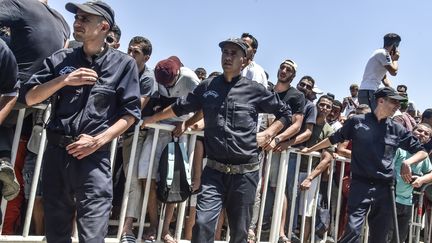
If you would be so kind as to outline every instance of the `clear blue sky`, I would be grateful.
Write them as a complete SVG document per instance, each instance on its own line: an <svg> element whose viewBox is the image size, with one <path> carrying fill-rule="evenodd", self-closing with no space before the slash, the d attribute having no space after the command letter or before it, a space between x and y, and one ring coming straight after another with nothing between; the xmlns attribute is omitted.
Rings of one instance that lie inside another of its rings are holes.
<svg viewBox="0 0 432 243"><path fill-rule="evenodd" d="M255 60L269 73L271 82L276 82L276 74L280 63L287 58L295 60L299 66L295 84L302 75L311 75L317 81L317 86L326 92L333 92L339 100L349 94L348 88L351 83L360 83L366 62L374 50L382 47L382 37L389 32L398 33L402 38L400 49L401 55L399 64L400 68L398 77L391 77L394 88L398 84L407 84L409 97L421 111L432 106L430 77L432 50L432 2L424 0L410 1L395 0L391 1L366 0L358 1L337 0L319 1L255 0L219 0L215 1L197 0L108 0L107 2L115 10L116 20L122 31L121 50L126 50L128 42L133 36L140 35L149 38L153 45L153 54L147 65L153 67L158 61L173 55L179 56L184 65L192 69L203 67L209 72L221 70L219 42L230 37L239 37L244 31L252 34L260 41ZM63 8L67 1L51 0L49 4L63 14L72 28L73 15Z"/></svg>

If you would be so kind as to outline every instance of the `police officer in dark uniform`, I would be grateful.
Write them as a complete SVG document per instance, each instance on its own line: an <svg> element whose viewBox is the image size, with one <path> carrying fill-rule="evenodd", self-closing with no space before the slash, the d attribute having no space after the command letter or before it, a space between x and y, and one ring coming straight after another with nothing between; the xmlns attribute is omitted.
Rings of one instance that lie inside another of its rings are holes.
<svg viewBox="0 0 432 243"><path fill-rule="evenodd" d="M406 150L414 155L402 163L401 177L407 182L411 182L411 175L410 164L419 162L426 158L427 154L417 138L399 124L390 119L400 106L400 101L407 99L398 94L393 88L385 87L377 90L374 94L377 106L373 113L355 116L347 120L342 127L327 139L310 148L305 148L301 152L309 153L346 140L352 140L352 155L351 168L352 178L348 203L349 222L345 233L340 242L359 242L361 229L366 215L370 209L368 219L370 234L369 242L374 243L386 242L386 237L393 218L392 196L390 188L395 178L395 173L393 160L397 147Z"/></svg>
<svg viewBox="0 0 432 243"><path fill-rule="evenodd" d="M101 0L82 4L66 3L66 9L75 14L74 31L75 39L84 43L82 47L60 50L45 60L44 69L35 74L24 86L27 90L26 101L28 105L36 104L53 95L53 113L47 126L48 143L44 156L43 183L46 236L48 242L71 242L72 225L76 209L79 238L79 242L103 242L107 232L112 198L112 178L109 157L109 142L121 134L140 117L140 98L137 67L134 58L108 47L104 41L110 29L114 24L114 10Z"/></svg>
<svg viewBox="0 0 432 243"><path fill-rule="evenodd" d="M240 75L242 65L246 60L247 45L240 39L229 39L218 44L222 50L222 56L221 61L224 74L202 81L188 96L178 99L176 103L167 108L163 112L156 114L145 121L146 124L196 111L202 110L205 124L204 133L204 141L208 160L202 175L201 184L202 189L198 196L196 219L191 242L196 243L214 242L214 234L216 223L222 207L226 208L228 216L230 231L230 243L246 242L253 209L259 176L258 146L266 146L278 132L291 123L291 113L289 107L282 102L277 95L269 91L262 85ZM257 134L257 125L258 113L271 113L276 115L276 122L266 130ZM190 119L185 123L185 127L194 124L200 117L195 115L196 119Z"/></svg>

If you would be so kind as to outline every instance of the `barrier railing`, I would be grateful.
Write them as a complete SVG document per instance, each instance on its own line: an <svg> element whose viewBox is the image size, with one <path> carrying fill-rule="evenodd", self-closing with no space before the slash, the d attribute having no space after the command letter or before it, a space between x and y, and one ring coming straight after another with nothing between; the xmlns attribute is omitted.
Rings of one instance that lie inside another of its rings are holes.
<svg viewBox="0 0 432 243"><path fill-rule="evenodd" d="M263 231L262 226L264 219L264 213L266 206L266 198L268 197L269 181L270 176L272 152L267 153L266 162L264 166L262 182L263 186L261 202L256 230L257 242L278 242L284 198L287 190L286 186L290 154L297 154L293 188L287 188L292 191L292 197L290 201L287 238L293 238L292 230L294 222L294 217L299 217L295 214L296 200L298 196L299 178L301 159L301 155L308 156L307 165L307 175L312 171L312 158L322 156L318 153L303 154L294 149L289 149L281 153L278 169L278 175L270 229L269 233ZM329 167L327 191L327 204L330 208L334 179L338 180L336 207L333 211L330 230L324 235L323 242L330 236L337 242L339 227L339 217L341 213L342 186L346 163L350 163L348 159L341 157L332 160ZM22 235L0 235L0 242L45 242L44 236L38 236L30 235L31 218L42 161L42 156L45 148L46 134L44 129L36 162L35 171L31 187L30 196L24 222ZM106 236L105 242L119 242L125 220L131 182L131 176L134 166L138 142L138 136L141 123L135 126L126 177L125 187L119 219L110 221L110 223L118 226L117 235ZM162 124L150 124L147 128L155 130L152 145L149 168L147 178L151 178L151 173L155 164L155 151L160 131L172 131L175 126ZM142 239L144 231L150 188L150 183L146 183L143 200L141 206L141 214L138 220L138 232L137 239ZM190 242L182 239L186 202L178 204L177 211L177 224L175 230L175 238L180 242ZM19 139L25 110L20 110L13 144L12 163L15 162ZM192 166L195 145L197 136L203 136L203 132L187 131L186 134L190 135L188 148L189 164ZM315 223L318 197L320 190L318 186L314 193L314 199L311 228L311 242L315 242ZM306 206L301 218L301 225L299 234L300 242L305 242ZM164 218L162 211L157 237L157 242L161 241L161 231ZM114 161L117 144L116 140L112 142L110 158ZM334 174L335 160L341 162L340 174ZM3 200L2 205L3 215L5 215L6 201ZM49 109L44 116L44 121L49 118ZM299 203L305 205L309 204L306 196L304 201ZM318 176L316 180L320 186L322 176ZM78 242L76 235L72 236L73 242ZM227 232L226 241L219 242L228 242L230 236ZM368 237L363 237L365 243Z"/></svg>

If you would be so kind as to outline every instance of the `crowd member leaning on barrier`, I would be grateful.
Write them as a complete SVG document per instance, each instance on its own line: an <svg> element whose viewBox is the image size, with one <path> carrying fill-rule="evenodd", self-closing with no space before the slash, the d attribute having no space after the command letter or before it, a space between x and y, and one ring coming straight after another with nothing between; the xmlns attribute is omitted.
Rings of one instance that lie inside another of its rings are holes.
<svg viewBox="0 0 432 243"><path fill-rule="evenodd" d="M48 141L43 160L44 167L42 180L46 228L46 238L48 242L71 242L74 215L76 214L79 242L103 242L108 230L108 222L112 204L112 177L110 165L110 141L119 136L140 117L140 98L137 66L133 58L121 52L108 47L104 42L109 31L114 24L114 12L109 5L101 1L95 1L82 4L66 3L66 9L75 14L74 29L74 38L84 43L80 48L60 50L45 60L43 69L35 74L24 86L27 91L26 100L28 105L33 105L43 101L53 95L52 115L47 126L47 137Z"/></svg>
<svg viewBox="0 0 432 243"><path fill-rule="evenodd" d="M311 226L313 210L313 206L317 199L315 197L315 193L318 188L319 184L318 180L313 180L327 169L332 159L332 156L330 152L334 152L334 149L328 149L321 150L321 162L319 158L312 158L312 166L316 168L309 174L307 174L308 166L308 157L301 155L301 162L299 170L299 174L300 188L307 191L301 194L299 213L301 216L306 211L306 217L304 238L308 243L311 232ZM318 99L317 104L318 115L310 139L305 144L305 146L309 147L321 141L334 132L333 128L331 126L326 120L332 109L333 102L332 98L326 95L323 95ZM305 197L307 200L307 205L304 204ZM306 210L302 209L306 206ZM284 241L280 243L285 243Z"/></svg>
<svg viewBox="0 0 432 243"><path fill-rule="evenodd" d="M411 209L413 205L413 187L417 188L432 181L432 166L431 162L428 158L416 164L410 166L414 176L411 182L407 183L403 180L400 174L401 166L402 162L413 155L408 152L399 148L396 152L394 159L394 163L396 172L396 204L398 219L399 236L396 236L396 232L394 231L394 227L391 227L387 243L393 243L397 242L395 237L399 237L399 242L407 242L412 211ZM422 123L413 128L413 133L420 141L423 144L430 140L431 136L431 128L427 123Z"/></svg>
<svg viewBox="0 0 432 243"><path fill-rule="evenodd" d="M348 204L349 219L346 231L340 242L344 243L353 242L359 242L361 229L368 211L369 211L368 219L370 234L369 242L376 243L385 242L393 216L392 212L392 193L391 188L394 184L394 168L393 159L397 148L403 148L414 155L402 162L401 175L405 182L410 182L412 178L410 165L426 159L427 154L417 138L390 118L399 107L399 101L406 99L399 95L393 88L385 87L377 90L374 95L377 106L373 113L368 113L364 115L357 115L347 120L341 129L311 148L306 148L301 151L307 153L328 147L333 144L347 140L352 140L352 153L351 168L352 178Z"/></svg>
<svg viewBox="0 0 432 243"><path fill-rule="evenodd" d="M223 205L225 204L229 223L231 243L241 243L246 242L259 178L258 146L266 146L281 129L291 123L291 116L289 108L282 102L277 95L267 90L261 84L240 76L241 66L245 61L247 46L242 39L229 39L218 44L222 51L221 63L224 73L214 78L205 80L193 91L163 111L144 121L145 124L152 123L168 118L197 111L202 109L204 117L204 139L207 156L207 163L201 178L202 189L198 196L196 221L193 231L191 243L206 243L214 242L214 232L218 216ZM276 121L268 128L260 133L256 133L258 113L271 113L276 115Z"/></svg>
<svg viewBox="0 0 432 243"><path fill-rule="evenodd" d="M142 117L146 114L147 111L152 109L152 107L147 106L151 97L155 96L157 92L157 85L155 80L154 73L146 64L152 53L152 44L146 37L136 36L130 40L128 48L128 54L134 58L137 64L139 76L139 82L141 98L140 99L141 103ZM133 220L139 218L140 208L143 196L142 183L138 178L138 171L139 157L143 148L144 141L148 132L147 128L139 131L136 154L132 173L131 177L131 181L125 221L123 226L121 240L127 241L128 240L132 242L135 241L135 237L133 233ZM126 178L129 162L133 138L134 129L131 127L124 133L123 151L123 167ZM157 211L151 211L149 214L152 226L156 227L157 223ZM155 238L155 229L153 232L153 241Z"/></svg>

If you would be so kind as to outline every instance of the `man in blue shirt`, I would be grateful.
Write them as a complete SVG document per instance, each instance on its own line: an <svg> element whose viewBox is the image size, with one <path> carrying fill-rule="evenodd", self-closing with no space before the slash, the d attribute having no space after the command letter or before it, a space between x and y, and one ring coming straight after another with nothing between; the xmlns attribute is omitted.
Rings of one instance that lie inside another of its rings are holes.
<svg viewBox="0 0 432 243"><path fill-rule="evenodd" d="M104 40L114 23L114 10L101 0L82 4L66 3L66 9L75 14L74 31L75 39L83 43L82 47L60 50L45 60L44 68L33 76L24 86L27 91L26 101L29 106L43 101L53 95L52 115L47 126L48 145L44 154L44 171L42 180L47 242L71 242L72 224L76 213L79 238L79 242L103 242L108 229L108 221L111 209L112 193L112 178L109 157L109 142L121 134L140 117L140 97L137 66L134 59L126 54L108 47Z"/></svg>

